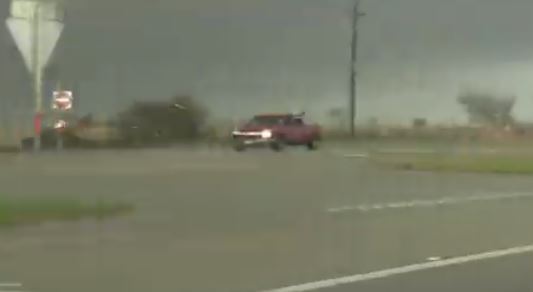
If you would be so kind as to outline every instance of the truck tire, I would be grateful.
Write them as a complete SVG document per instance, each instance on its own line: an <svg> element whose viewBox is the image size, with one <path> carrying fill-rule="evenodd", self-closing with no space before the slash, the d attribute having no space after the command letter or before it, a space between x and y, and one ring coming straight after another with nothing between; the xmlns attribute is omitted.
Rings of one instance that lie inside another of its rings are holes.
<svg viewBox="0 0 533 292"><path fill-rule="evenodd" d="M233 142L233 149L238 152L242 152L246 150L246 145L241 141L237 140Z"/></svg>
<svg viewBox="0 0 533 292"><path fill-rule="evenodd" d="M309 142L306 145L307 149L311 151L316 150L318 149L318 145L317 141L314 140Z"/></svg>
<svg viewBox="0 0 533 292"><path fill-rule="evenodd" d="M273 151L277 152L281 152L283 150L284 146L284 144L282 140L278 139L274 141L273 140L270 144L270 147Z"/></svg>

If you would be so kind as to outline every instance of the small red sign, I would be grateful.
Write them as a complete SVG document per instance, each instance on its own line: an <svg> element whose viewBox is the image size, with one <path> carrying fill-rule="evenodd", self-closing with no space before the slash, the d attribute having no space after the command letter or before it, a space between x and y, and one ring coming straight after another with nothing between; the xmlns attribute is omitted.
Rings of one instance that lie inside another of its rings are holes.
<svg viewBox="0 0 533 292"><path fill-rule="evenodd" d="M36 113L34 117L34 127L35 135L41 135L42 123L42 114L40 113Z"/></svg>

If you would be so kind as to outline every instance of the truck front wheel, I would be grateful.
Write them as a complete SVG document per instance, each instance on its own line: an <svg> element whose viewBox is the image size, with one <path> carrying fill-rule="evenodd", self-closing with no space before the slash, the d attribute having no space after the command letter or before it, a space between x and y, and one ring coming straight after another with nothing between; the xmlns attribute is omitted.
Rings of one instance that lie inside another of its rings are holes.
<svg viewBox="0 0 533 292"><path fill-rule="evenodd" d="M241 152L246 150L246 146L244 142L239 140L237 140L233 142L233 149L238 152Z"/></svg>
<svg viewBox="0 0 533 292"><path fill-rule="evenodd" d="M277 152L281 152L282 151L284 147L284 143L283 140L279 139L276 139L270 143L270 147L273 151Z"/></svg>
<svg viewBox="0 0 533 292"><path fill-rule="evenodd" d="M314 140L309 142L306 145L307 149L311 151L316 150L318 148L318 144L317 141Z"/></svg>

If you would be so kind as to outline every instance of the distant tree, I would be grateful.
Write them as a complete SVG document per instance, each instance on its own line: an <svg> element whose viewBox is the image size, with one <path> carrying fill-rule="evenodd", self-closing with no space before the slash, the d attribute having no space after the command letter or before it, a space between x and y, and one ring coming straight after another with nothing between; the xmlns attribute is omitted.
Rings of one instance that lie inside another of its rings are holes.
<svg viewBox="0 0 533 292"><path fill-rule="evenodd" d="M514 124L514 119L512 115L512 110L515 104L516 98L514 97L499 97L489 94L469 92L461 95L458 97L458 101L465 109L468 114L470 122L474 124L493 126L506 126Z"/></svg>
<svg viewBox="0 0 533 292"><path fill-rule="evenodd" d="M79 118L78 122L78 126L82 127L86 127L90 126L94 123L94 119L92 114L88 114L84 116L80 118Z"/></svg>
<svg viewBox="0 0 533 292"><path fill-rule="evenodd" d="M119 115L118 122L119 129L123 138L128 142L139 144L153 144L168 143L180 141L194 140L200 136L206 120L207 114L206 110L191 97L187 96L177 96L168 101L153 101L137 102L128 109Z"/></svg>
<svg viewBox="0 0 533 292"><path fill-rule="evenodd" d="M347 124L346 118L346 111L344 108L340 107L336 107L328 110L327 115L329 118L331 123L333 123L333 126L338 128L336 130L340 131L344 129L346 124Z"/></svg>
<svg viewBox="0 0 533 292"><path fill-rule="evenodd" d="M412 122L412 127L416 129L419 129L427 127L428 124L427 119L423 118L414 118Z"/></svg>

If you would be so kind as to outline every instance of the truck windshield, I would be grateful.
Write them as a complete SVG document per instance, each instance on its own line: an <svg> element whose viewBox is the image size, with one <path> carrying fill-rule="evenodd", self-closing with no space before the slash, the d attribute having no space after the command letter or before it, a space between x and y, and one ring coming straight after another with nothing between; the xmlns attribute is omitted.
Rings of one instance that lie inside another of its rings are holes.
<svg viewBox="0 0 533 292"><path fill-rule="evenodd" d="M287 117L279 116L258 116L253 118L250 122L251 125L274 125L283 124L287 119Z"/></svg>

